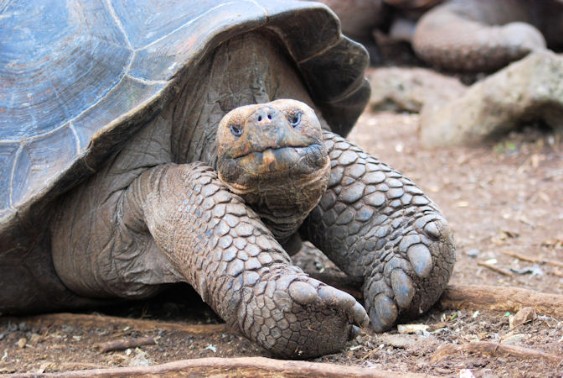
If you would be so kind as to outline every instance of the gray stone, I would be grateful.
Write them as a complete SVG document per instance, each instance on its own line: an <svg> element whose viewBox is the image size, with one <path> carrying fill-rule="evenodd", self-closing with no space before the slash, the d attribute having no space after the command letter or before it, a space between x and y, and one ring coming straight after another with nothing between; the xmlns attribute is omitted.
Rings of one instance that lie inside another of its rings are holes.
<svg viewBox="0 0 563 378"><path fill-rule="evenodd" d="M470 87L463 96L448 102L424 107L421 114L420 127L421 142L426 146L467 145L475 145L499 135L506 133L525 120L540 119L560 133L563 129L563 57L550 52L539 52L530 55L478 83Z"/></svg>

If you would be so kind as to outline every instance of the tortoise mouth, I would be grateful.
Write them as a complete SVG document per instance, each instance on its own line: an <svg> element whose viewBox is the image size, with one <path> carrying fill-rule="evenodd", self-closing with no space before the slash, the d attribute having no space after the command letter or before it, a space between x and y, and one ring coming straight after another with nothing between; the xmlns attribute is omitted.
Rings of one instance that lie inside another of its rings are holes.
<svg viewBox="0 0 563 378"><path fill-rule="evenodd" d="M249 157L249 156L258 157L271 154L278 155L288 149L299 150L305 151L307 149L314 148L312 144L307 145L294 145L280 146L266 146L262 148L257 148L251 151L245 152L237 156L233 156L232 159L243 159Z"/></svg>
<svg viewBox="0 0 563 378"><path fill-rule="evenodd" d="M310 175L325 167L329 159L324 146L317 142L304 146L265 147L242 154L236 157L223 156L218 163L218 170L220 179L229 185L252 187L258 182L270 181L273 186L282 186L289 180L295 180L301 177Z"/></svg>
<svg viewBox="0 0 563 378"><path fill-rule="evenodd" d="M313 139L293 140L293 141L283 140L279 137L271 141L259 140L260 141L253 140L248 142L244 147L237 150L233 150L226 152L224 156L225 158L238 159L244 158L248 156L263 154L269 151L275 152L276 151L281 151L285 149L302 149L315 148L319 143Z"/></svg>
<svg viewBox="0 0 563 378"><path fill-rule="evenodd" d="M318 161L321 154L321 146L317 143L304 146L267 147L249 152L233 158L240 166L243 170L250 174L261 175L271 173L279 173L292 170L296 173L309 173L325 164Z"/></svg>

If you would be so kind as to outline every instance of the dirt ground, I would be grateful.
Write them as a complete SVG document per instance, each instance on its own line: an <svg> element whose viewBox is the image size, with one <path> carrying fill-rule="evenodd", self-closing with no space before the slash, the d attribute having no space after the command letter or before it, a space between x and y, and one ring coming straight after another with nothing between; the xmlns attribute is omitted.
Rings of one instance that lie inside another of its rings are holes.
<svg viewBox="0 0 563 378"><path fill-rule="evenodd" d="M563 148L558 136L535 129L516 132L488 145L475 148L444 148L433 150L421 148L416 135L418 115L365 113L361 118L350 139L412 179L440 206L455 231L457 244L457 263L450 283L522 287L548 293L563 294L563 267L541 261L563 261ZM209 357L268 356L265 352L244 338L231 332L220 325L190 329L188 325L220 323L219 319L184 287L166 293L155 300L103 309L87 317L96 321L25 318L0 317L0 373L36 373L125 366L145 366L183 359ZM561 362L539 358L521 358L464 352L439 353L443 348L481 341L525 347L563 357L563 313L558 319L538 313L534 320L513 329L509 327L509 313L490 311L447 311L436 309L413 323L430 326L415 333L399 333L396 329L381 335L362 334L341 353L320 358L314 361L381 369L397 372L416 372L439 376L472 377L563 377ZM108 342L147 338L146 345L104 352ZM305 258L314 269L321 271L330 264L314 254ZM535 263L511 256L512 252L540 261ZM107 315L120 316L120 321Z"/></svg>

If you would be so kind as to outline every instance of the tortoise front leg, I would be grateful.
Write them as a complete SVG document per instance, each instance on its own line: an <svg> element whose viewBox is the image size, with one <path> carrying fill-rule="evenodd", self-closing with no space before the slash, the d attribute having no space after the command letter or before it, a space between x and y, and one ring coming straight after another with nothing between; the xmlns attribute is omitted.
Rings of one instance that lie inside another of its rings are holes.
<svg viewBox="0 0 563 378"><path fill-rule="evenodd" d="M103 244L112 246L111 261L106 261L106 253L98 254L103 261L96 261L95 256L80 257L81 250L68 252L56 259L60 268L62 264L83 265L82 271L125 261L117 270L118 278L112 278L111 292L116 293L141 292L138 286L160 278L142 270L173 271L165 277L169 282L175 277L192 285L201 296L228 324L276 355L283 357L310 357L339 351L355 332L355 324L367 326L368 318L364 309L349 295L310 278L298 268L291 265L289 257L255 213L245 205L242 199L228 190L211 168L201 163L179 165L168 164L149 169L132 182L117 202L111 242ZM65 282L70 285L82 278L71 276L76 269L66 269ZM151 242L140 242L144 238L150 239L157 249L141 251L133 250L140 244L150 246ZM165 257L161 263L155 263L159 253Z"/></svg>
<svg viewBox="0 0 563 378"><path fill-rule="evenodd" d="M400 315L413 316L426 311L439 298L449 279L455 259L455 253L452 236L445 220L436 207L413 182L337 135L325 131L324 138L331 160L331 176L327 191L302 227L303 236L315 244L348 275L363 282L365 302L373 326L376 331L383 331L394 325Z"/></svg>

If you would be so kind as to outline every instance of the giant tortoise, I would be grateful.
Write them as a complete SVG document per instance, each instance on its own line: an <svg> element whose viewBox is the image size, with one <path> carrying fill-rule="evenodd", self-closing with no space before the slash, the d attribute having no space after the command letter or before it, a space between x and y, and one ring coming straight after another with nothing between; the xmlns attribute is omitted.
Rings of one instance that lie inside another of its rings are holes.
<svg viewBox="0 0 563 378"><path fill-rule="evenodd" d="M563 48L563 0L350 0L346 1L332 0L314 0L324 3L333 9L341 19L343 32L347 35L364 43L373 50L373 34L385 33L397 41L403 40L410 42L417 55L427 63L448 71L483 72L495 71L533 52L550 49L560 52Z"/></svg>
<svg viewBox="0 0 563 378"><path fill-rule="evenodd" d="M557 51L563 49L563 0L543 0L539 1L529 0L448 0L424 14L417 24L412 43L417 55L430 64L447 70L475 72L497 70L535 51L545 50L546 46Z"/></svg>
<svg viewBox="0 0 563 378"><path fill-rule="evenodd" d="M370 96L363 74L368 59L362 47L342 36L336 16L322 4L293 1L73 1L54 0L41 2L11 1L3 4L0 26L0 188L0 313L13 314L81 308L152 296L169 283L188 282L228 324L279 357L310 357L337 351L369 321L377 332L390 328L399 318L422 314L438 299L450 276L454 260L454 249L450 230L436 206L411 181L344 139ZM363 287L366 311L352 296L313 279L291 264L289 255L299 249L301 240L311 241Z"/></svg>

